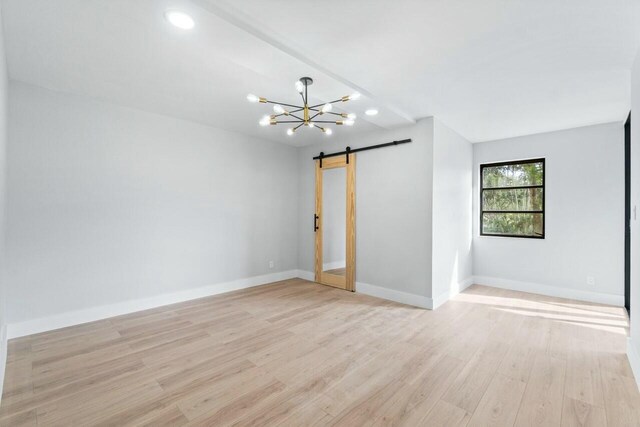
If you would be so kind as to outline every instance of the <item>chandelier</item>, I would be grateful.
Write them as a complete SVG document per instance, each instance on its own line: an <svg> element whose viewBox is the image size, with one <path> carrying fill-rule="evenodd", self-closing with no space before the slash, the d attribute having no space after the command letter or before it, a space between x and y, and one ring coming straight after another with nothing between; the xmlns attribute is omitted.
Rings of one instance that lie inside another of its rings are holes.
<svg viewBox="0 0 640 427"><path fill-rule="evenodd" d="M352 113L342 113L332 112L333 104L358 99L361 95L357 93L345 96L333 101L310 106L308 103L308 87L314 83L311 77L302 77L295 83L295 87L302 99L302 105L295 105L284 103L271 101L265 98L250 94L247 97L248 101L254 103L260 103L273 104L273 110L275 114L264 116L259 122L260 126L265 126L283 124L289 124L290 126L287 130L287 135L292 136L300 127L304 126L318 129L326 135L330 135L334 132L326 125L338 125L353 126L356 115Z"/></svg>

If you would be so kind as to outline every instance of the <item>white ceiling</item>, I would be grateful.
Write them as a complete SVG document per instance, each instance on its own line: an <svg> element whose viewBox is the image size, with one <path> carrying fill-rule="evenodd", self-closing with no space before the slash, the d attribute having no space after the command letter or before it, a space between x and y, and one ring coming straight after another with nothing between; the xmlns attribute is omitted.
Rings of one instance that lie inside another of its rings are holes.
<svg viewBox="0 0 640 427"><path fill-rule="evenodd" d="M630 69L640 39L638 0L393 0L327 0L320 2L285 0L2 0L10 78L56 90L92 96L106 101L191 120L282 142L303 145L324 139L319 130L305 129L289 139L283 126L260 128L256 121L270 111L266 105L249 104L245 99L247 92L296 104L299 98L292 84L306 74L315 79L310 96L319 103L359 90L365 96L348 107L360 116L354 128L336 128L336 136L404 125L434 114L469 140L476 142L625 119L630 103ZM191 13L197 25L192 31L180 31L164 21L163 14L169 7ZM378 107L380 114L372 118L363 114L368 107Z"/></svg>

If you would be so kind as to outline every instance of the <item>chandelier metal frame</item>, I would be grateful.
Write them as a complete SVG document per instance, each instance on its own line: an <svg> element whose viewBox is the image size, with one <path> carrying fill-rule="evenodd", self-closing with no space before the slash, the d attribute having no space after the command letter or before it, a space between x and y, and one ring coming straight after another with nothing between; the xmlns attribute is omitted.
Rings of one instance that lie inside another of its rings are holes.
<svg viewBox="0 0 640 427"><path fill-rule="evenodd" d="M273 101L263 97L259 97L252 94L247 96L248 101L256 103L273 104L274 114L265 116L259 121L260 125L265 126L283 124L291 124L296 125L291 127L287 130L287 134L291 136L302 126L313 127L317 128L327 135L331 135L333 130L326 125L349 126L353 125L357 115L350 113L338 113L332 111L333 104L342 103L359 98L360 94L356 93L351 95L347 95L333 101L313 105L309 105L308 100L308 87L313 84L313 79L309 77L301 77L296 83L296 88L302 99L302 105L297 105ZM335 120L326 120L327 116L339 118Z"/></svg>

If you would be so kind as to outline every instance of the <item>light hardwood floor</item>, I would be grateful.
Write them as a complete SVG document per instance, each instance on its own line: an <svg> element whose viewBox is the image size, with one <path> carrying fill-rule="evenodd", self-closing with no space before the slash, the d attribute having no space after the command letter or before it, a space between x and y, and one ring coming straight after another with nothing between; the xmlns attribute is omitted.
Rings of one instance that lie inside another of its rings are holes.
<svg viewBox="0 0 640 427"><path fill-rule="evenodd" d="M447 425L640 426L640 397L625 355L627 316L620 308L474 286L433 312L327 287L296 279L59 330L11 341L0 416L2 426L45 425L148 425L152 426L209 425L359 426L368 425L442 426Z"/></svg>

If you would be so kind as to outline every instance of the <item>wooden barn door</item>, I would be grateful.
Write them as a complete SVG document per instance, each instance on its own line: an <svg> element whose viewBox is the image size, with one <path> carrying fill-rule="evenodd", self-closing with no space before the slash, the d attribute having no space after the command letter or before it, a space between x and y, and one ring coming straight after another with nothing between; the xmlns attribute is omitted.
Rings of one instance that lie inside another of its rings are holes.
<svg viewBox="0 0 640 427"><path fill-rule="evenodd" d="M315 241L315 281L322 284L350 291L355 291L355 168L356 158L355 154L348 154L316 160L316 209L314 219Z"/></svg>

